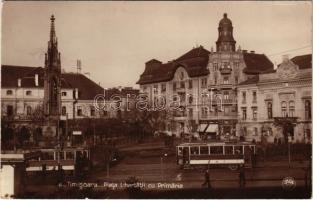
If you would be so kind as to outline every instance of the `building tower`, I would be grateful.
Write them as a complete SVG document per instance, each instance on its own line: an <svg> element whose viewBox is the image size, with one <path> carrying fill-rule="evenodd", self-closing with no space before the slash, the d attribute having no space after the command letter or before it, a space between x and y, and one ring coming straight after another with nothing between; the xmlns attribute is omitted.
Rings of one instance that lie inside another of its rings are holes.
<svg viewBox="0 0 313 200"><path fill-rule="evenodd" d="M50 35L50 39L48 42L48 47L47 52L45 55L45 70L44 68L45 73L44 86L44 112L47 117L54 119L58 119L60 112L61 97L60 93L61 87L61 67L60 54L58 51L58 45L55 30L54 21L55 19L53 14L50 19L51 20Z"/></svg>
<svg viewBox="0 0 313 200"><path fill-rule="evenodd" d="M220 20L218 30L218 39L216 42L216 48L217 52L228 51L235 51L235 46L236 42L233 37L233 28L231 20L228 18L227 17L227 13L224 13L224 15L223 19Z"/></svg>

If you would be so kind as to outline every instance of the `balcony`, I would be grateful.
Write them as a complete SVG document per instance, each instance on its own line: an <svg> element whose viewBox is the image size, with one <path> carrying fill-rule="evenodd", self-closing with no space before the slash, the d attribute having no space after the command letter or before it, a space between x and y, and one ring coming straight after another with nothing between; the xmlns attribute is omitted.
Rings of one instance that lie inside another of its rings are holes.
<svg viewBox="0 0 313 200"><path fill-rule="evenodd" d="M225 74L231 74L232 70L231 68L223 67L224 68L220 68L220 73L224 75Z"/></svg>
<svg viewBox="0 0 313 200"><path fill-rule="evenodd" d="M212 105L218 105L223 104L221 105L228 104L237 104L237 100L235 99L213 99L212 101Z"/></svg>

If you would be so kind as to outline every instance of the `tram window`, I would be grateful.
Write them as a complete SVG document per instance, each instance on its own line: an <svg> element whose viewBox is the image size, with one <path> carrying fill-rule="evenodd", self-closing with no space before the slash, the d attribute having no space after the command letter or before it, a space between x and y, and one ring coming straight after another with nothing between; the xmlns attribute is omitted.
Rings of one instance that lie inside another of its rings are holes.
<svg viewBox="0 0 313 200"><path fill-rule="evenodd" d="M210 154L223 154L223 146L211 146L210 149Z"/></svg>
<svg viewBox="0 0 313 200"><path fill-rule="evenodd" d="M209 146L200 146L200 154L209 154L208 147Z"/></svg>
<svg viewBox="0 0 313 200"><path fill-rule="evenodd" d="M233 146L225 146L225 154L233 154Z"/></svg>
<svg viewBox="0 0 313 200"><path fill-rule="evenodd" d="M199 147L190 147L191 156L192 155L198 155L199 153Z"/></svg>
<svg viewBox="0 0 313 200"><path fill-rule="evenodd" d="M255 146L251 145L250 146L251 149L253 154L255 153Z"/></svg>
<svg viewBox="0 0 313 200"><path fill-rule="evenodd" d="M182 155L182 147L178 147L178 155Z"/></svg>
<svg viewBox="0 0 313 200"><path fill-rule="evenodd" d="M69 160L73 160L74 158L74 153L72 152L66 152L66 159Z"/></svg>
<svg viewBox="0 0 313 200"><path fill-rule="evenodd" d="M88 152L87 151L83 151L83 156L84 158L88 158Z"/></svg>
<svg viewBox="0 0 313 200"><path fill-rule="evenodd" d="M41 158L43 160L54 160L54 152L43 152Z"/></svg>
<svg viewBox="0 0 313 200"><path fill-rule="evenodd" d="M62 151L58 154L60 155L60 159L63 160L64 160L64 152Z"/></svg>
<svg viewBox="0 0 313 200"><path fill-rule="evenodd" d="M235 154L242 154L243 152L243 146L235 146Z"/></svg>

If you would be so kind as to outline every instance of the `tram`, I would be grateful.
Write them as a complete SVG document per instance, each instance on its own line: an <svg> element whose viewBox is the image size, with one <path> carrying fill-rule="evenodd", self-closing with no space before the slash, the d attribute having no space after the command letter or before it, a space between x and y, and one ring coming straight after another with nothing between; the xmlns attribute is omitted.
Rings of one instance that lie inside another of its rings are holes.
<svg viewBox="0 0 313 200"><path fill-rule="evenodd" d="M65 148L61 150L55 149L40 149L41 153L39 157L28 161L26 169L27 172L32 172L41 171L43 170L43 166L45 166L45 170L49 171L52 170L58 170L58 166L62 166L62 169L66 171L74 171L75 169L75 164L78 159L83 160L87 162L89 162L90 158L90 150L86 148L78 147L74 147L70 148Z"/></svg>
<svg viewBox="0 0 313 200"><path fill-rule="evenodd" d="M245 142L209 142L205 143L183 143L177 146L176 149L177 163L181 168L186 169L184 168L207 167L208 165L221 166L227 166L232 170L236 170L241 165L251 166L256 153L256 145L251 143Z"/></svg>

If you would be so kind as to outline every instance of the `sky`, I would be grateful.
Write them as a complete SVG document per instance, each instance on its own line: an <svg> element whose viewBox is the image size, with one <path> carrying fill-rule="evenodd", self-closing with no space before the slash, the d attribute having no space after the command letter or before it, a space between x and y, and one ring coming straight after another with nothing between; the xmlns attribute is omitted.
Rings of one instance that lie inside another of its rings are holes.
<svg viewBox="0 0 313 200"><path fill-rule="evenodd" d="M280 63L283 55L287 54L291 57L312 52L311 45L312 24L311 19L311 2L266 2L262 1L254 2L245 1L241 2L211 2L207 1L191 2L168 1L138 2L111 1L97 2L4 2L2 6L1 49L1 63L9 65L36 66L44 66L44 55L47 50L47 43L49 39L50 23L50 16L54 13L58 45L61 57L62 68L67 72L76 72L76 62L79 58L82 63L82 73L90 73L89 77L104 88L123 86L130 86L137 87L136 82L144 70L146 62L153 58L166 62L175 59L195 47L201 45L208 50L216 46L218 22L223 18L223 13L227 13L233 24L234 30L234 37L241 49L253 50L257 53L265 53L275 65Z"/></svg>

